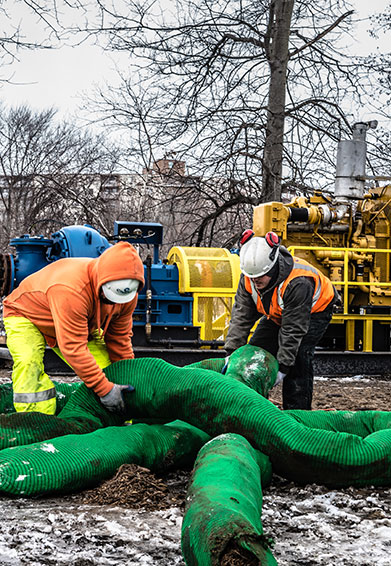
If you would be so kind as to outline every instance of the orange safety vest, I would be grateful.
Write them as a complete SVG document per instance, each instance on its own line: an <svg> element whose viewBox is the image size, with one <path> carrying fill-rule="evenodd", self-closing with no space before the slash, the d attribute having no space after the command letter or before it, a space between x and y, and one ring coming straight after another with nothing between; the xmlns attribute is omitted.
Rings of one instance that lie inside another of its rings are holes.
<svg viewBox="0 0 391 566"><path fill-rule="evenodd" d="M250 277L245 276L245 287L247 292L251 294L258 311L269 318L271 318L276 324L281 325L282 313L284 306L283 298L286 287L294 278L303 276L310 277L314 280L315 284L311 313L322 312L329 304L334 296L334 289L330 280L321 272L306 261L300 258L294 257L294 263L293 268L288 277L284 280L274 289L270 304L269 313L265 312L260 296Z"/></svg>

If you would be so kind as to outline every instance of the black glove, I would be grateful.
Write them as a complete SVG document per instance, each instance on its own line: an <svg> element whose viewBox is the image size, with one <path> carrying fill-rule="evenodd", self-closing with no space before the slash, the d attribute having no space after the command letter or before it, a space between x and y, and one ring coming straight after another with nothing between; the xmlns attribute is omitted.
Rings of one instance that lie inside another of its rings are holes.
<svg viewBox="0 0 391 566"><path fill-rule="evenodd" d="M114 386L110 392L104 396L100 397L101 404L110 412L125 413L125 404L122 392L125 391L133 391L136 389L130 385L122 385L114 384Z"/></svg>

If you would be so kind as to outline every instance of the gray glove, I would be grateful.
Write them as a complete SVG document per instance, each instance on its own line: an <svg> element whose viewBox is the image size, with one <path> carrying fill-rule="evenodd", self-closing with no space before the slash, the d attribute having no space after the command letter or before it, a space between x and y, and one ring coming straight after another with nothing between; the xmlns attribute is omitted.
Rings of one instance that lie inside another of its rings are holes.
<svg viewBox="0 0 391 566"><path fill-rule="evenodd" d="M122 385L114 384L114 386L110 392L104 396L100 397L101 404L110 412L125 413L125 405L123 396L122 391L135 391L134 387L130 385Z"/></svg>
<svg viewBox="0 0 391 566"><path fill-rule="evenodd" d="M283 379L286 377L286 373L280 372L282 371L278 371L277 374L275 382L273 386L274 387L279 384L282 383Z"/></svg>

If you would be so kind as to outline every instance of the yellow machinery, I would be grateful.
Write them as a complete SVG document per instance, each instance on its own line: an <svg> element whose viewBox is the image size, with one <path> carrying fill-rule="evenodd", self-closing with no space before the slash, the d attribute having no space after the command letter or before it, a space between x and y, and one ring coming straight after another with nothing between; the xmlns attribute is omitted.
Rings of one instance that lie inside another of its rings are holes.
<svg viewBox="0 0 391 566"><path fill-rule="evenodd" d="M339 325L339 330L334 326L330 327L329 334L332 348L340 350L390 351L391 295L390 271L391 235L391 185L377 186L364 190L366 149L365 135L368 128L376 127L376 123L360 123L353 126L353 139L340 142L337 157L337 173L333 200L317 192L310 198L298 197L288 204L277 202L264 203L254 209L253 228L256 235L262 236L272 229L282 238L283 244L295 255L305 259L318 268L330 278L340 293L343 304L333 318L333 323Z"/></svg>
<svg viewBox="0 0 391 566"><path fill-rule="evenodd" d="M179 273L179 294L191 293L193 297L193 325L200 328L200 341L209 341L224 340L228 328L232 306L240 275L239 256L223 248L181 247L174 247L169 252L167 259L169 264L177 264Z"/></svg>

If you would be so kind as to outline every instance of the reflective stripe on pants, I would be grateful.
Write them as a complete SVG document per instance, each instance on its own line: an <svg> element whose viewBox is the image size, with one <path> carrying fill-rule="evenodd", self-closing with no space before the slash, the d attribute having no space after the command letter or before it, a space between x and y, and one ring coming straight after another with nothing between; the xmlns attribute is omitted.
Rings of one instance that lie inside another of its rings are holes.
<svg viewBox="0 0 391 566"><path fill-rule="evenodd" d="M25 318L21 317L5 317L4 324L7 336L7 345L14 362L12 374L15 410L19 412L40 412L48 414L56 414L56 393L53 383L45 372L43 361L46 344L44 337L35 325ZM89 350L93 356L98 366L102 369L106 367L111 363L105 342L99 330L92 332L92 338L87 344ZM54 347L53 351L68 365L72 367L65 359L58 347Z"/></svg>
<svg viewBox="0 0 391 566"><path fill-rule="evenodd" d="M13 359L13 365L12 376L14 396L14 404L16 412L41 412L47 414L56 414L56 393L53 383L44 370L43 360L46 342L38 328L27 319L22 317L5 317L4 324L7 336L7 345Z"/></svg>

